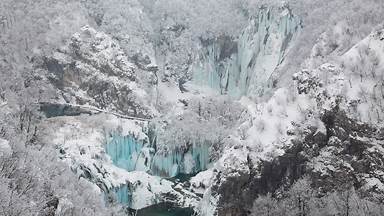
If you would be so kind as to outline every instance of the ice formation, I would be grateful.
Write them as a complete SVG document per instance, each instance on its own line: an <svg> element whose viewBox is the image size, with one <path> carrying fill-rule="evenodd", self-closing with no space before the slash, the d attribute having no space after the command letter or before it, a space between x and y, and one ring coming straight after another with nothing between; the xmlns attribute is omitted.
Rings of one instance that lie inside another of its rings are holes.
<svg viewBox="0 0 384 216"><path fill-rule="evenodd" d="M136 139L133 135L123 136L116 134L112 134L111 138L107 142L105 146L107 155L108 154L115 165L128 171L145 171L157 176L168 177L174 177L180 174L192 174L207 169L209 162L209 145L193 146L186 151L177 149L168 152L156 149L156 146Z"/></svg>
<svg viewBox="0 0 384 216"><path fill-rule="evenodd" d="M227 94L236 97L247 95L260 95L264 93L266 87L271 85L271 77L275 70L283 61L291 42L295 37L301 27L301 23L300 19L292 14L289 8L278 9L264 8L260 10L259 15L251 20L249 25L242 33L237 40L227 37L220 38L216 40L206 42L202 49L201 60L194 64L193 69L193 82L202 86L209 86L222 94Z"/></svg>

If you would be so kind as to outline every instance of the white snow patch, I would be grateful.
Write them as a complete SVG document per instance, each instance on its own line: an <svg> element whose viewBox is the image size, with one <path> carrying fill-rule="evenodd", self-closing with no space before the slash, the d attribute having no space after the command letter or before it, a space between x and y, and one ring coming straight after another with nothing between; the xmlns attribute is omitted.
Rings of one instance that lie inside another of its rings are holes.
<svg viewBox="0 0 384 216"><path fill-rule="evenodd" d="M4 139L0 138L0 157L7 156L8 156L12 154L12 149L10 145L9 146L9 141L8 141Z"/></svg>
<svg viewBox="0 0 384 216"><path fill-rule="evenodd" d="M212 177L213 177L213 173L212 169L208 169L208 170L200 172L195 176L191 178L190 182L193 189L201 194L203 194L207 188L211 185Z"/></svg>

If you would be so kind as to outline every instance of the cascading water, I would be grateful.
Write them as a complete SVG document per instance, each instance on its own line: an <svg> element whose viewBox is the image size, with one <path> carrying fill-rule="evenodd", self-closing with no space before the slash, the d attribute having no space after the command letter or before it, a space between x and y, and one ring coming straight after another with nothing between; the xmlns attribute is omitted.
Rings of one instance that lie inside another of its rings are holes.
<svg viewBox="0 0 384 216"><path fill-rule="evenodd" d="M201 86L208 86L215 90L221 94L227 94L234 97L238 97L246 95L262 95L271 81L271 76L276 69L282 62L288 50L289 45L299 30L301 23L300 19L293 15L287 6L281 9L261 8L257 17L251 19L249 26L245 29L238 39L234 39L230 37L222 37L212 41L204 42L200 59L192 68L194 83Z"/></svg>

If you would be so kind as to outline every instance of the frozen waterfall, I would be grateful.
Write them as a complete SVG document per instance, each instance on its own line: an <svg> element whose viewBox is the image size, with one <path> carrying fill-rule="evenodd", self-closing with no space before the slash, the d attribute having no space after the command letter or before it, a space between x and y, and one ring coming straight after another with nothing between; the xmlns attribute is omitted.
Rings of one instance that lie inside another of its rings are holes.
<svg viewBox="0 0 384 216"><path fill-rule="evenodd" d="M207 42L203 42L202 50L199 61L194 64L192 69L193 75L193 82L198 85L211 87L221 94L227 94L235 97L239 97L245 95L262 95L267 87L271 85L271 76L275 70L282 62L288 50L290 44L299 30L301 25L300 19L292 14L289 8L277 9L269 8L260 10L259 15L251 20L249 25L237 39L229 37L223 37Z"/></svg>
<svg viewBox="0 0 384 216"><path fill-rule="evenodd" d="M210 161L209 158L209 149L210 147L208 143L204 143L200 145L193 145L186 150L176 149L168 152L157 150L155 145L138 141L132 135L126 136L121 136L115 133L111 135L111 139L105 144L106 153L108 154L115 165L128 171L145 171L156 176L169 177L174 177L180 174L193 174L201 171L207 169Z"/></svg>

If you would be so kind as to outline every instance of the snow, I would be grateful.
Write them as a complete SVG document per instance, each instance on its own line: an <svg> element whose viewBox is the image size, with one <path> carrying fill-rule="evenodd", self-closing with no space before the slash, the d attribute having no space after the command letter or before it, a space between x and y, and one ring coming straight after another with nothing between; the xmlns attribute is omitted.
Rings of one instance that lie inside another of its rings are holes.
<svg viewBox="0 0 384 216"><path fill-rule="evenodd" d="M187 93L183 94L175 83L169 82L171 83L160 82L157 87L157 90L160 95L160 99L161 103L168 104L169 109L176 115L180 115L182 114L184 110L184 105L179 101L182 100L186 100L191 97L191 94Z"/></svg>
<svg viewBox="0 0 384 216"><path fill-rule="evenodd" d="M371 34L353 47L340 58L341 63L345 68L345 93L347 100L355 102L355 107L350 107L356 111L348 114L352 117L357 118L363 122L382 124L383 115L382 114L383 93L381 85L383 81L384 63L383 58L384 60L384 42L382 38L384 34L383 31L376 31Z"/></svg>
<svg viewBox="0 0 384 216"><path fill-rule="evenodd" d="M287 88L281 88L276 90L275 94L266 102L257 104L244 96L239 102L245 107L246 107L250 116L250 122L243 123L244 127L247 130L245 140L239 141L253 149L258 149L256 157L263 160L268 160L285 152L281 149L290 143L290 138L285 131L293 130L294 126L293 123L303 123L316 125L320 130L324 130L324 125L319 120L313 119L305 119L305 112L316 104L304 95L293 95Z"/></svg>
<svg viewBox="0 0 384 216"><path fill-rule="evenodd" d="M134 209L140 209L152 205L157 202L161 199L159 195L168 193L172 193L174 191L172 187L173 183L169 181L156 176L152 176L143 171L139 171L127 172L123 170L115 169L112 174L120 184L115 185L125 185L125 182L130 182L133 186L131 193L132 193L132 202L130 207Z"/></svg>
<svg viewBox="0 0 384 216"><path fill-rule="evenodd" d="M172 82L160 82L157 87L157 91L158 91L160 96L159 101L165 106L167 106L168 112L175 116L182 115L185 110L185 105L179 101L187 101L193 100L199 98L211 97L215 97L219 94L210 88L205 86L198 86L190 82L183 85L189 91L185 92L181 92L178 85Z"/></svg>
<svg viewBox="0 0 384 216"><path fill-rule="evenodd" d="M7 102L5 101L0 100L0 108L7 105Z"/></svg>
<svg viewBox="0 0 384 216"><path fill-rule="evenodd" d="M211 185L212 177L213 177L213 173L212 169L208 169L208 170L200 172L195 176L191 178L190 182L193 189L199 193L203 194L207 188Z"/></svg>
<svg viewBox="0 0 384 216"><path fill-rule="evenodd" d="M381 181L380 179L372 177L373 178L366 178L365 181L366 182L364 186L363 184L363 188L368 191L373 188L379 191L384 192L384 185Z"/></svg>
<svg viewBox="0 0 384 216"><path fill-rule="evenodd" d="M143 72L129 61L127 55L112 37L89 26L84 26L80 32L74 34L67 45L53 53L50 60L57 61L60 66L64 68L64 73L62 78L55 73L48 74L54 79L65 79L65 83L62 89L65 101L73 104L77 103L100 107L108 111L113 111L131 115L152 116L158 114L156 109L151 105L151 98L145 89L145 84L148 74L136 72ZM139 114L134 112L140 110Z"/></svg>
<svg viewBox="0 0 384 216"><path fill-rule="evenodd" d="M335 172L341 164L342 162L337 160L332 153L333 152L337 151L337 148L333 146L329 147L328 147L321 151L319 156L313 159L308 165L312 167L313 171L318 173L322 176L330 176L331 172Z"/></svg>
<svg viewBox="0 0 384 216"><path fill-rule="evenodd" d="M63 199L60 199L56 210L55 213L55 215L60 216L65 216L69 214L70 214L70 209L72 209L74 205L73 204L70 200L66 198L61 198Z"/></svg>
<svg viewBox="0 0 384 216"><path fill-rule="evenodd" d="M218 205L218 200L219 202L220 195L213 195L210 187L205 192L202 200L199 204L198 210L199 210L200 215L207 216L215 215L216 213L216 209Z"/></svg>
<svg viewBox="0 0 384 216"><path fill-rule="evenodd" d="M147 137L145 133L143 132L143 128L147 127L147 122L138 121L134 121L120 118L114 115L106 115L106 117L105 121L103 125L109 131L117 131L117 126L119 129L119 135L122 136L127 136L133 134L137 140L142 141L146 139Z"/></svg>
<svg viewBox="0 0 384 216"><path fill-rule="evenodd" d="M195 166L196 166L195 161L192 154L189 152L184 155L184 172L187 173L193 173Z"/></svg>
<svg viewBox="0 0 384 216"><path fill-rule="evenodd" d="M10 145L9 146L9 141L8 141L4 139L0 138L0 157L8 156L12 154L12 149Z"/></svg>

